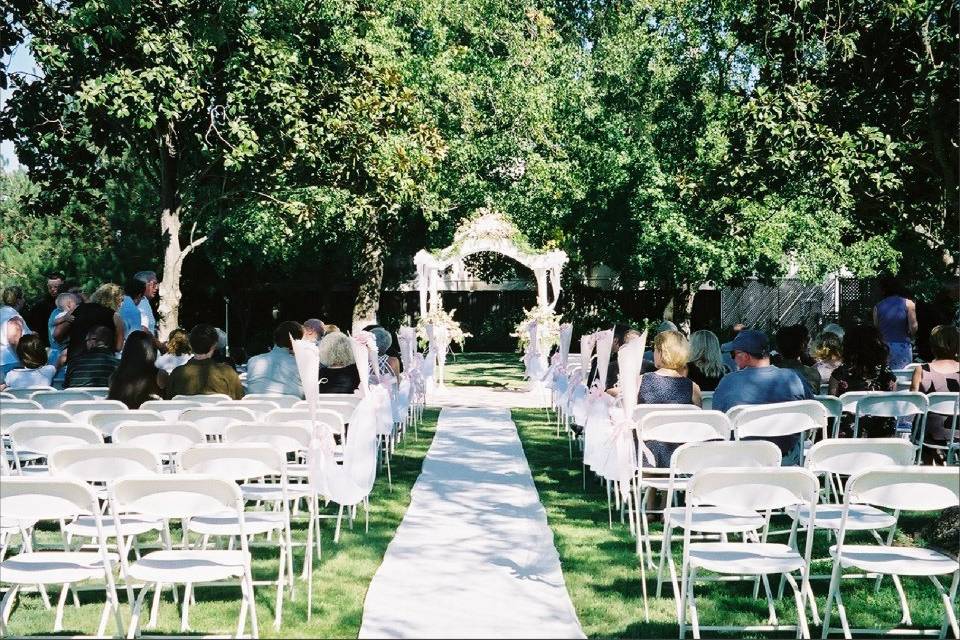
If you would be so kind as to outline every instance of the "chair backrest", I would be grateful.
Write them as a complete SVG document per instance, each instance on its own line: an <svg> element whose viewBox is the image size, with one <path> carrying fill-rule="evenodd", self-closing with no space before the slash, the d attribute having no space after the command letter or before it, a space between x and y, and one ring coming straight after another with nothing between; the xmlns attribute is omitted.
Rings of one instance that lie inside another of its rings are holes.
<svg viewBox="0 0 960 640"><path fill-rule="evenodd" d="M730 414L736 440L748 437L772 437L798 434L817 429L826 430L827 414L823 405L815 400L801 400L772 404L738 406L736 413Z"/></svg>
<svg viewBox="0 0 960 640"><path fill-rule="evenodd" d="M278 451L289 453L309 450L312 436L311 430L304 425L294 424L235 423L227 426L224 435L224 442L228 444L257 443L265 444Z"/></svg>
<svg viewBox="0 0 960 640"><path fill-rule="evenodd" d="M54 387L44 386L33 387L14 389L6 389L5 392L18 399L30 399L33 394L39 391L55 391Z"/></svg>
<svg viewBox="0 0 960 640"><path fill-rule="evenodd" d="M206 441L205 435L200 428L193 424L184 422L164 422L160 423L150 422L122 422L116 426L112 436L114 444L146 449L160 455L176 454Z"/></svg>
<svg viewBox="0 0 960 640"><path fill-rule="evenodd" d="M88 482L98 482L107 483L128 475L158 474L162 471L159 457L153 452L137 447L98 444L84 447L69 447L58 449L50 455L49 460L51 473L58 476L68 476Z"/></svg>
<svg viewBox="0 0 960 640"><path fill-rule="evenodd" d="M91 413L97 411L129 411L128 407L118 400L76 400L63 403L59 408L71 415L78 421L86 422Z"/></svg>
<svg viewBox="0 0 960 640"><path fill-rule="evenodd" d="M361 396L355 394L337 393L330 393L328 394L320 394L320 401L322 402L326 401L343 402L351 404L355 407L360 403L362 399Z"/></svg>
<svg viewBox="0 0 960 640"><path fill-rule="evenodd" d="M9 398L3 398L0 402L0 411L25 411L40 410L44 408L38 403L29 399L20 399L11 397Z"/></svg>
<svg viewBox="0 0 960 640"><path fill-rule="evenodd" d="M249 409L260 419L273 410L280 408L276 402L265 400L261 400L244 398L240 400L223 401L214 406L217 406Z"/></svg>
<svg viewBox="0 0 960 640"><path fill-rule="evenodd" d="M253 411L243 408L236 408L220 406L203 406L198 408L188 409L182 412L180 416L181 421L194 423L208 436L222 436L227 425L238 422L256 422L257 418Z"/></svg>
<svg viewBox="0 0 960 640"><path fill-rule="evenodd" d="M673 453L671 459L671 472L677 474L693 474L705 469L721 467L752 468L775 468L780 466L782 457L779 447L768 441L755 440L749 441L691 442L680 446Z"/></svg>
<svg viewBox="0 0 960 640"><path fill-rule="evenodd" d="M698 410L676 410L658 411L649 413L639 422L639 437L643 440L653 440L672 443L698 442L712 440L729 440L732 428L730 421L724 413L718 411Z"/></svg>
<svg viewBox="0 0 960 640"><path fill-rule="evenodd" d="M876 396L883 396L888 394L890 392L880 391L855 391L843 393L839 398L843 407L843 412L846 413L855 414L857 406L860 400L867 397Z"/></svg>
<svg viewBox="0 0 960 640"><path fill-rule="evenodd" d="M897 391L905 390L909 390L911 385L914 372L914 368L907 368L903 369L896 369L891 371L895 375L897 382Z"/></svg>
<svg viewBox="0 0 960 640"><path fill-rule="evenodd" d="M91 395L96 399L105 399L109 392L109 387L71 387L63 390L65 391L82 391Z"/></svg>
<svg viewBox="0 0 960 640"><path fill-rule="evenodd" d="M172 400L183 401L189 401L204 405L213 404L217 404L223 401L232 399L231 397L225 394L217 393L212 394L196 394L192 395L188 394L180 394L173 397Z"/></svg>
<svg viewBox="0 0 960 640"><path fill-rule="evenodd" d="M927 395L928 405L927 413L949 416L956 416L960 415L960 393L956 392L935 392Z"/></svg>
<svg viewBox="0 0 960 640"><path fill-rule="evenodd" d="M297 396L290 395L270 394L255 393L253 394L246 394L242 400L268 401L274 403L279 408L292 408L297 404L303 401Z"/></svg>
<svg viewBox="0 0 960 640"><path fill-rule="evenodd" d="M957 506L960 501L960 467L952 466L944 467L922 466L888 466L868 470L851 477L847 483L845 501L851 504L867 504L892 509L916 511L935 511Z"/></svg>
<svg viewBox="0 0 960 640"><path fill-rule="evenodd" d="M696 472L687 485L686 499L689 506L711 505L728 508L758 511L772 510L801 504L810 505L816 501L819 491L819 483L815 475L809 470L795 467L752 469L730 468L709 468Z"/></svg>
<svg viewBox="0 0 960 640"><path fill-rule="evenodd" d="M838 420L841 418L844 410L843 402L837 397L829 395L817 395L813 398L822 404L826 410L828 417Z"/></svg>
<svg viewBox="0 0 960 640"><path fill-rule="evenodd" d="M87 400L96 400L94 395L82 390L76 390L70 391L64 390L62 391L39 391L32 394L31 400L38 403L45 409L59 409L65 402Z"/></svg>
<svg viewBox="0 0 960 640"><path fill-rule="evenodd" d="M65 447L73 447L91 444L103 444L103 438L99 431L87 425L67 424L39 421L24 421L11 426L10 433L14 452L27 451L47 456L58 449Z"/></svg>
<svg viewBox="0 0 960 640"><path fill-rule="evenodd" d="M349 424L350 419L358 403L347 402L336 400L326 400L322 394L321 399L318 404L318 409L327 412L331 412L337 414L344 424ZM309 406L306 401L301 401L292 408L299 410L306 410Z"/></svg>
<svg viewBox="0 0 960 640"><path fill-rule="evenodd" d="M262 421L269 425L284 424L298 424L306 426L313 432L313 423L309 409L279 409L269 413ZM318 410L317 421L324 424L330 429L332 433L339 434L343 434L343 424L342 419L338 414L331 412Z"/></svg>
<svg viewBox="0 0 960 640"><path fill-rule="evenodd" d="M838 439L834 438L817 442L809 450L806 457L806 467L815 472L825 472L846 475L853 475L868 469L884 466L907 466L913 462L915 455L915 448L909 441L902 438L872 438Z"/></svg>
<svg viewBox="0 0 960 640"><path fill-rule="evenodd" d="M691 411L699 411L701 409L695 405L689 404L639 404L634 409L632 413L632 421L638 424L642 421L644 417L653 412L662 411L674 411L678 410Z"/></svg>
<svg viewBox="0 0 960 640"><path fill-rule="evenodd" d="M855 416L906 417L925 414L928 406L927 397L920 392L894 392L886 393L880 396L873 396L862 398L857 402Z"/></svg>
<svg viewBox="0 0 960 640"><path fill-rule="evenodd" d="M179 455L178 468L185 473L210 475L235 481L277 475L285 475L286 460L285 454L262 443L228 444L216 443L199 445L186 450Z"/></svg>
<svg viewBox="0 0 960 640"><path fill-rule="evenodd" d="M163 418L158 412L145 410L125 410L98 411L87 414L87 421L90 425L100 429L106 436L111 436L118 425L130 422L160 423L165 422Z"/></svg>
<svg viewBox="0 0 960 640"><path fill-rule="evenodd" d="M0 400L13 400L18 399L14 395L5 391L1 391L3 392L0 392Z"/></svg>
<svg viewBox="0 0 960 640"><path fill-rule="evenodd" d="M243 521L243 499L240 489L234 481L211 475L185 474L170 475L137 475L121 478L112 483L111 492L114 514L133 513L168 519L180 519L234 512ZM241 535L241 543L245 544L245 537Z"/></svg>
<svg viewBox="0 0 960 640"><path fill-rule="evenodd" d="M20 422L29 421L40 421L61 423L68 424L74 422L73 417L61 410L0 410L0 431L7 433L12 426Z"/></svg>
<svg viewBox="0 0 960 640"><path fill-rule="evenodd" d="M701 391L701 408L705 410L712 410L712 401L714 393L713 391Z"/></svg>
<svg viewBox="0 0 960 640"><path fill-rule="evenodd" d="M198 408L207 405L192 401L166 400L150 400L141 405L141 410L155 411L161 415L166 420L170 422L178 422L182 412L188 409Z"/></svg>
<svg viewBox="0 0 960 640"><path fill-rule="evenodd" d="M53 520L68 520L80 515L95 515L97 525L100 525L98 502L94 493L87 483L69 478L39 477L24 477L6 476L0 484L0 511L5 519L18 521Z"/></svg>

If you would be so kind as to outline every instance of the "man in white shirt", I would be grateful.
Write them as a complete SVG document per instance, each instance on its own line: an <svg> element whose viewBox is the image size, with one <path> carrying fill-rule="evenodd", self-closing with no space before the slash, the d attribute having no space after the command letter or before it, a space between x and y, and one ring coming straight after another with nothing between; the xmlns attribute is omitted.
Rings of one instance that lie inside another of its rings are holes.
<svg viewBox="0 0 960 640"><path fill-rule="evenodd" d="M302 398L304 394L298 368L292 350L291 338L300 340L303 335L303 328L298 322L286 321L280 324L274 332L275 347L267 353L250 358L247 364L247 394L264 393L290 395Z"/></svg>
<svg viewBox="0 0 960 640"><path fill-rule="evenodd" d="M137 305L141 313L141 323L151 335L156 335L156 318L150 303L157 295L159 288L158 279L156 273L152 271L142 271L135 274L134 278L143 282L145 286L144 295Z"/></svg>

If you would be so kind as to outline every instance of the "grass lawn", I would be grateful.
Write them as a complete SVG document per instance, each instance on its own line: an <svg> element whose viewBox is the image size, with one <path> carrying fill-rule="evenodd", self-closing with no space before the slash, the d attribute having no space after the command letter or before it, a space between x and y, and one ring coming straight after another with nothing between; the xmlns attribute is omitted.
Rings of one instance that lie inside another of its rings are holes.
<svg viewBox="0 0 960 640"><path fill-rule="evenodd" d="M283 603L283 623L279 634L272 629L276 588L264 585L255 589L259 625L262 637L303 637L356 638L360 627L364 599L371 580L410 502L410 491L421 470L422 462L434 434L438 412L428 409L419 428L419 440L414 440L411 432L392 460L393 491L388 490L385 473L377 479L371 498L370 533L364 534L362 508L352 531L345 525L339 544L332 543L334 520L322 520L322 557L314 568L314 610L311 622L306 621L306 587L299 577L305 548L295 546L296 600ZM190 627L197 633L234 634L239 610L239 589L230 587L207 587L195 589L197 605L190 608ZM54 612L45 610L37 594L20 595L10 618L9 633L15 636L39 634L48 635L53 628ZM90 635L96 631L103 600L102 592L92 591L82 595L79 610L68 604L64 618L65 633ZM254 580L276 579L278 565L277 547L254 548ZM152 633L179 634L179 608L174 605L168 589L160 608L159 626L155 631L144 630L145 635ZM294 543L304 542L306 534L306 522L294 522ZM125 590L120 592L124 622L128 624L130 612L126 605ZM42 540L54 541L60 538L51 531L40 534ZM57 589L50 589L51 598L55 605ZM337 514L332 504L325 512Z"/></svg>
<svg viewBox="0 0 960 640"><path fill-rule="evenodd" d="M638 561L627 525L616 522L608 529L606 491L595 479L588 478L586 493L582 487L581 466L577 451L570 461L565 437L557 438L555 427L542 410L513 410L513 416L558 548L567 587L585 632L590 637L677 637L678 628L669 586L665 586L664 598L654 598L655 573L647 572L651 623L644 623ZM701 625L766 624L766 599L752 599L752 583L727 583L697 584L697 599ZM852 580L842 583L842 593L852 626L891 628L899 622L899 605L892 582L886 577L878 593L874 593L874 580ZM938 630L942 621L943 610L933 585L926 579L904 578L903 583L909 600L914 623ZM923 544L918 534L933 516L908 514L901 517L897 545ZM791 623L797 618L790 587L776 608L782 624ZM825 533L817 534L813 558L827 558L829 544ZM813 586L821 613L829 581L815 581ZM830 562L815 563L815 573L830 573ZM749 637L793 637L793 633L753 634ZM819 637L819 627L811 627L812 637ZM673 547L679 567L679 543ZM840 625L835 611L831 624ZM770 541L786 542L786 535ZM775 521L775 530L787 527ZM706 638L716 633L704 632Z"/></svg>
<svg viewBox="0 0 960 640"><path fill-rule="evenodd" d="M526 383L523 378L523 370L520 363L520 355L512 353L465 353L448 356L445 369L445 384L456 386L481 386L513 390L526 390Z"/></svg>

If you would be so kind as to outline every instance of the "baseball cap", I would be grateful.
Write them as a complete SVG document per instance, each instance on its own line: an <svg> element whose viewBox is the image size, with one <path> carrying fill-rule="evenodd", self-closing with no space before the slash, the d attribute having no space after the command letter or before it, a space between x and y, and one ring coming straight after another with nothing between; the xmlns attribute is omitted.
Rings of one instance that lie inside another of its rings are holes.
<svg viewBox="0 0 960 640"><path fill-rule="evenodd" d="M767 336L764 332L755 330L743 330L731 342L725 343L724 347L730 346L724 351L740 351L751 354L756 357L765 357L769 352L769 344Z"/></svg>

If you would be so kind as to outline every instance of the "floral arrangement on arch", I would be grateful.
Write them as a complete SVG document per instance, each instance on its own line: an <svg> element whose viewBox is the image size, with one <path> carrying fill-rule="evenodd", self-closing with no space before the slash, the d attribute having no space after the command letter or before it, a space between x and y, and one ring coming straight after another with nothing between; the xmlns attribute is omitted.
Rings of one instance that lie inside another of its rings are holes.
<svg viewBox="0 0 960 640"><path fill-rule="evenodd" d="M455 343L462 349L466 338L472 337L472 334L463 331L459 323L453 318L456 308L448 312L441 307L434 310L423 316L418 319L416 330L418 339L423 346L428 345L427 326L431 324L435 326L441 326L446 328L448 336L453 343Z"/></svg>
<svg viewBox="0 0 960 640"><path fill-rule="evenodd" d="M530 309L524 309L524 319L515 327L515 332L510 335L518 338L518 346L525 351L529 343L528 325L535 320L539 324L538 337L540 352L546 356L554 345L559 345L561 316L548 307L542 306L536 306Z"/></svg>
<svg viewBox="0 0 960 640"><path fill-rule="evenodd" d="M525 236L505 214L487 207L480 207L475 214L456 231L451 246L435 255L443 257L458 253L467 243L485 240L511 243L520 253L527 254L537 253Z"/></svg>

